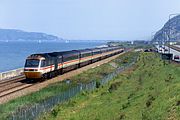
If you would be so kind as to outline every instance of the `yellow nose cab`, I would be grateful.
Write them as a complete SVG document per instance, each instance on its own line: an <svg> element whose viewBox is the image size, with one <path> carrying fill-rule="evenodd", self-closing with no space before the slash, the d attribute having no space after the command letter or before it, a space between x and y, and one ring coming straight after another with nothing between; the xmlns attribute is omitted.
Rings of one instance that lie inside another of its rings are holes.
<svg viewBox="0 0 180 120"><path fill-rule="evenodd" d="M40 59L34 57L30 57L26 59L26 61L24 69L24 73L27 79L28 78L41 78L42 76L41 72L39 71L40 65Z"/></svg>

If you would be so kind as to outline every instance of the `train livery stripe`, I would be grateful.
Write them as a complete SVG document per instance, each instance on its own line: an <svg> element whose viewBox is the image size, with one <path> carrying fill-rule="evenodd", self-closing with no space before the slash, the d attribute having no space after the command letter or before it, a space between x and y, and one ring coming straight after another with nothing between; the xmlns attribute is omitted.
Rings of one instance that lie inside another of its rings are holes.
<svg viewBox="0 0 180 120"><path fill-rule="evenodd" d="M72 65L79 64L79 59L74 59L76 60L66 61L68 62L63 62L63 68L67 67Z"/></svg>
<svg viewBox="0 0 180 120"><path fill-rule="evenodd" d="M62 67L62 63L61 63L57 65L59 66L57 67Z"/></svg>
<svg viewBox="0 0 180 120"><path fill-rule="evenodd" d="M89 59L87 58L92 58L92 56L90 56L86 57L80 58L80 60Z"/></svg>
<svg viewBox="0 0 180 120"><path fill-rule="evenodd" d="M67 64L79 61L79 59L74 59L76 60L66 61L68 62L63 62L63 64Z"/></svg>
<svg viewBox="0 0 180 120"><path fill-rule="evenodd" d="M25 72L26 72L26 71L34 74L35 73L40 72L41 74L42 75L46 73L48 73L56 70L55 69L55 68L59 70L62 70L60 69L75 65L81 63L95 59L105 57L103 56L108 56L118 53L123 52L123 49L114 49L116 50L112 50L105 52L93 55L80 58L64 62L60 63L57 64L57 66L53 64L53 65L48 66L44 67L40 67L39 69L39 67L33 68L29 67L31 68L26 67L24 68Z"/></svg>
<svg viewBox="0 0 180 120"><path fill-rule="evenodd" d="M90 60L90 57L92 59L96 58L101 57L101 54L103 56L115 53L115 52L119 52L121 50L113 50L115 51L111 51L104 53L95 55L82 58L69 61L65 62L64 61L62 65L62 63L58 64L58 69L62 68L62 67L64 64L67 65L69 64L72 65L72 63L76 63L77 65L77 62L80 62L78 61L83 62L87 60ZM40 68L40 70L44 70L51 69L51 71L54 67L54 65L49 66ZM38 70L38 68L26 68L24 69L33 70Z"/></svg>
<svg viewBox="0 0 180 120"><path fill-rule="evenodd" d="M40 70L42 70L52 68L54 67L54 65L50 65L50 66L40 68Z"/></svg>
<svg viewBox="0 0 180 120"><path fill-rule="evenodd" d="M38 70L38 68L28 68L26 67L23 69L28 70Z"/></svg>
<svg viewBox="0 0 180 120"><path fill-rule="evenodd" d="M101 57L101 54L96 54L98 55L93 55L92 57L93 59Z"/></svg>
<svg viewBox="0 0 180 120"><path fill-rule="evenodd" d="M90 56L86 57L80 58L80 62L83 62L88 61L92 59L92 56Z"/></svg>

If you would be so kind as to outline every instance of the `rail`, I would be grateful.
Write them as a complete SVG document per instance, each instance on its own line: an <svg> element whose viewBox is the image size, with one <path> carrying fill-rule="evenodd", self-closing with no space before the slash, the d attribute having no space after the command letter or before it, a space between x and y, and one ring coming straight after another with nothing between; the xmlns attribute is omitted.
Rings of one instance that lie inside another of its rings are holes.
<svg viewBox="0 0 180 120"><path fill-rule="evenodd" d="M170 48L171 48L179 52L180 52L180 48L176 46L171 45Z"/></svg>

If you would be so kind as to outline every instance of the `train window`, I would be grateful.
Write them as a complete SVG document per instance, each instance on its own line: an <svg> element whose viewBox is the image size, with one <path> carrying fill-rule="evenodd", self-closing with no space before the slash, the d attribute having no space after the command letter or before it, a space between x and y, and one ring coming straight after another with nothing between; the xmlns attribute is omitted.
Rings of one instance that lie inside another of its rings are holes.
<svg viewBox="0 0 180 120"><path fill-rule="evenodd" d="M62 60L59 58L57 59L57 63L61 63Z"/></svg>
<svg viewBox="0 0 180 120"><path fill-rule="evenodd" d="M43 60L41 62L41 67L45 67L46 66L46 62L47 61Z"/></svg>
<svg viewBox="0 0 180 120"><path fill-rule="evenodd" d="M48 59L47 61L46 59L46 65L49 66L53 64L53 63L52 59Z"/></svg>
<svg viewBox="0 0 180 120"><path fill-rule="evenodd" d="M101 51L99 50L92 53L94 54L92 55L101 54Z"/></svg>
<svg viewBox="0 0 180 120"><path fill-rule="evenodd" d="M87 57L93 55L90 53L82 53L81 55L82 59L83 57Z"/></svg>
<svg viewBox="0 0 180 120"><path fill-rule="evenodd" d="M49 65L52 65L52 59L50 59L50 61Z"/></svg>
<svg viewBox="0 0 180 120"><path fill-rule="evenodd" d="M49 66L49 59L47 59L46 62L46 66Z"/></svg>
<svg viewBox="0 0 180 120"><path fill-rule="evenodd" d="M39 65L39 60L35 59L28 59L27 61L26 59L25 67L38 67Z"/></svg>
<svg viewBox="0 0 180 120"><path fill-rule="evenodd" d="M74 55L70 56L64 57L64 61L69 61L73 60L78 59L78 55Z"/></svg>
<svg viewBox="0 0 180 120"><path fill-rule="evenodd" d="M53 65L54 64L54 60L52 59L50 59L50 65Z"/></svg>
<svg viewBox="0 0 180 120"><path fill-rule="evenodd" d="M62 63L62 57L58 57L58 58L57 62L60 63Z"/></svg>
<svg viewBox="0 0 180 120"><path fill-rule="evenodd" d="M100 51L103 53L105 53L107 51L104 49Z"/></svg>

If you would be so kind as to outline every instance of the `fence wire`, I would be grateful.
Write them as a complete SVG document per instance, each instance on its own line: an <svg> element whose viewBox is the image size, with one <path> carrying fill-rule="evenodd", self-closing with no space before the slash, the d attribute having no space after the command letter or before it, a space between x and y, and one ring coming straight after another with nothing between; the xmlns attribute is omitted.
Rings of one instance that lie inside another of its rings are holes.
<svg viewBox="0 0 180 120"><path fill-rule="evenodd" d="M79 93L83 91L90 91L95 89L96 87L97 82L95 81L93 81L89 83L83 83L76 85L78 86L73 87L66 91L59 94L59 95L52 97L51 97L40 102L36 104L31 106L27 106L22 108L17 109L15 112L11 113L8 119L13 120L32 120L36 119L43 113L48 112L56 105L68 100ZM100 85L104 85L105 84L111 80L127 68L136 63L134 62L133 62L129 64L125 64L124 66L118 68L112 73L106 76L102 79L99 81ZM134 61L136 61L135 58Z"/></svg>

